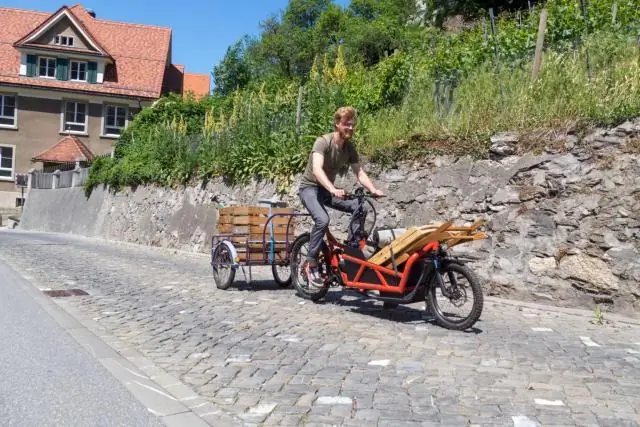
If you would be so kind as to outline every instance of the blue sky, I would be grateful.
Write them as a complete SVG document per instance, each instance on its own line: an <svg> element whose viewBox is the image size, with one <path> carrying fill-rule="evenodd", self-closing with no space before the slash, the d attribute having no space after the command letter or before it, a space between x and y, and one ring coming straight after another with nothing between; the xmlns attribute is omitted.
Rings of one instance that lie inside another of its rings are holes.
<svg viewBox="0 0 640 427"><path fill-rule="evenodd" d="M135 0L86 0L80 3L86 8L95 10L97 18L120 21L172 27L173 33L173 63L184 64L188 72L209 73L220 62L229 46L245 34L259 34L259 22L274 14L277 14L287 6L289 0L181 0L165 1ZM2 0L0 6L53 12L64 4L71 6L79 1L58 2L49 0ZM344 6L349 4L350 0L334 0L334 3Z"/></svg>

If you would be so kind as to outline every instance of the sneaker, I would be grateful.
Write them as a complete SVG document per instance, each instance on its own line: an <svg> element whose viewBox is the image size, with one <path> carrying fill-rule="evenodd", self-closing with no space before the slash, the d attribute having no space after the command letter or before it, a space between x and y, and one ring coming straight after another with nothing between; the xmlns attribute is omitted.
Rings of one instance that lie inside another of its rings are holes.
<svg viewBox="0 0 640 427"><path fill-rule="evenodd" d="M324 288L324 282L318 270L317 266L311 266L308 262L305 265L305 271L309 284L317 288Z"/></svg>

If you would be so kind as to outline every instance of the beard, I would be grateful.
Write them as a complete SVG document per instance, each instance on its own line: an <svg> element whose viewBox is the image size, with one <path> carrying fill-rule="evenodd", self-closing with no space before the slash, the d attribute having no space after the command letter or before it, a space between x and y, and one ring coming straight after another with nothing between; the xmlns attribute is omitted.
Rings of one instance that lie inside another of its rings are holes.
<svg viewBox="0 0 640 427"><path fill-rule="evenodd" d="M340 137L343 141L347 141L351 139L353 135L353 130L342 130L339 128L338 127L337 131Z"/></svg>

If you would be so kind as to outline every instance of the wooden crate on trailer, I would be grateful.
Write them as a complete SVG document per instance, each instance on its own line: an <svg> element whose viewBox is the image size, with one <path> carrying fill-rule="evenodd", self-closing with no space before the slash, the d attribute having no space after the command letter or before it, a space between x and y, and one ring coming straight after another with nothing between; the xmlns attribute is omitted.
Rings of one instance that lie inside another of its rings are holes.
<svg viewBox="0 0 640 427"><path fill-rule="evenodd" d="M295 217L289 215L294 213L293 208L276 208L249 206L233 206L219 209L219 215L217 227L218 234L225 235L234 245L238 251L239 261L250 261L258 264L263 261L270 262L271 243L273 238L274 256L274 262L287 260L287 240L290 246L295 237Z"/></svg>

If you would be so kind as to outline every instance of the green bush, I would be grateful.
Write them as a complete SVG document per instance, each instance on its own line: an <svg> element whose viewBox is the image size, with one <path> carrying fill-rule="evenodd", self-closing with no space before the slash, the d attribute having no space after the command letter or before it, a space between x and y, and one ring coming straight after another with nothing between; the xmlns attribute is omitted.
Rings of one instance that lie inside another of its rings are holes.
<svg viewBox="0 0 640 427"><path fill-rule="evenodd" d="M616 23L612 22L613 0L589 0L588 19L585 25L579 0L550 0L544 5L549 12L543 67L537 82L531 83L531 70L541 6L523 14L499 16L497 20L498 37L494 39L488 20L456 34L449 34L429 28L411 28L412 42L406 50L393 53L370 68L353 62L346 67L340 48L336 50L337 58L327 57L321 70L316 69L304 84L269 75L260 85L254 83L225 97L218 95L201 100L168 96L138 114L118 142L114 159L101 159L93 165L86 185L87 193L101 182L115 187L152 183L169 186L222 176L230 182L245 183L252 179L276 181L280 190L286 189L295 174L303 169L316 136L332 130L332 114L339 105L353 105L359 111L359 124L354 138L361 152L377 161L391 161L439 153L484 156L488 149L488 135L503 130L531 131L565 126L569 123L607 124L640 114L640 75L638 63L640 28L640 10L633 0L618 0ZM438 101L434 98L435 87L451 89L451 103ZM301 117L296 121L298 96L302 95Z"/></svg>

